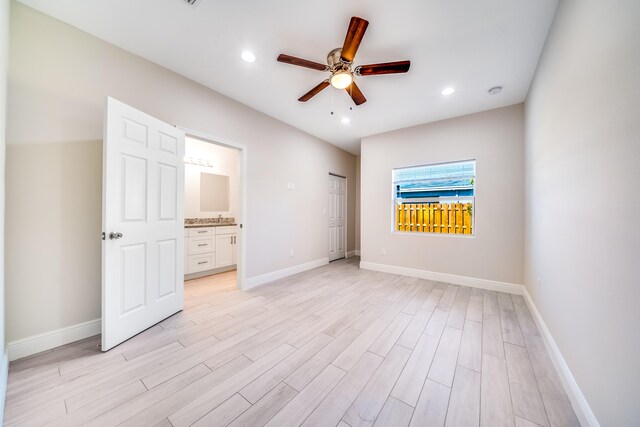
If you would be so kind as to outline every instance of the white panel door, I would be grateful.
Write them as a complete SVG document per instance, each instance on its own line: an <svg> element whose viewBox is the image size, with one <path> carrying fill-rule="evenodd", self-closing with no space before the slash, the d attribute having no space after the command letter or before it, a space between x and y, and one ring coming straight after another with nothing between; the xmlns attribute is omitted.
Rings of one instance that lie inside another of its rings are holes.
<svg viewBox="0 0 640 427"><path fill-rule="evenodd" d="M103 214L102 287L102 350L106 351L182 309L184 288L184 241L183 218L184 182L184 132L112 98L107 98L103 150Z"/></svg>
<svg viewBox="0 0 640 427"><path fill-rule="evenodd" d="M329 261L340 259L345 257L345 230L346 202L345 198L346 188L346 179L339 176L329 175Z"/></svg>

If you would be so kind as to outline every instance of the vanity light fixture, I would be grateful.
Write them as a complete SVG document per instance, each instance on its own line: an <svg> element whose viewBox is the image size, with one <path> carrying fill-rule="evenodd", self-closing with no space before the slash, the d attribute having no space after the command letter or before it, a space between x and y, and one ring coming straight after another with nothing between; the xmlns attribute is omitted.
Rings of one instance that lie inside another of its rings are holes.
<svg viewBox="0 0 640 427"><path fill-rule="evenodd" d="M184 159L184 163L198 166L209 167L213 167L213 164L210 160L192 157L185 157Z"/></svg>

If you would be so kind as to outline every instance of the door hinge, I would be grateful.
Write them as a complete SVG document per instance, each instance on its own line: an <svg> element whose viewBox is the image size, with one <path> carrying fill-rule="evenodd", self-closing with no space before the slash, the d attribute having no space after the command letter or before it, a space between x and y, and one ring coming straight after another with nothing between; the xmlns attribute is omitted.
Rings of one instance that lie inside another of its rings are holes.
<svg viewBox="0 0 640 427"><path fill-rule="evenodd" d="M101 238L103 241L106 240L106 233L104 232L101 233Z"/></svg>

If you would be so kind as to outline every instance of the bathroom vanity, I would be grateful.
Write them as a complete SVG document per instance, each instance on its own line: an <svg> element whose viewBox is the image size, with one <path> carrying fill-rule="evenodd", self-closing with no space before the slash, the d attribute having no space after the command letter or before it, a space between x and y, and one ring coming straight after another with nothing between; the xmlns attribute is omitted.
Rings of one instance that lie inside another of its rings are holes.
<svg viewBox="0 0 640 427"><path fill-rule="evenodd" d="M236 269L237 226L232 218L200 218L198 219L185 219L184 235L185 239L185 262L184 266L186 279L194 278Z"/></svg>

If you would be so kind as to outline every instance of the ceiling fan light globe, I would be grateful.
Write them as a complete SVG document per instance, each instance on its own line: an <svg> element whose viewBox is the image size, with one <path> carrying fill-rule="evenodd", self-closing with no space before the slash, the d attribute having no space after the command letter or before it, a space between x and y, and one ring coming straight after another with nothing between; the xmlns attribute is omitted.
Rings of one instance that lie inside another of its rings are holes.
<svg viewBox="0 0 640 427"><path fill-rule="evenodd" d="M344 71L346 72L340 72L336 73L331 76L330 81L331 85L337 89L344 89L348 87L353 81L353 77L351 73Z"/></svg>

